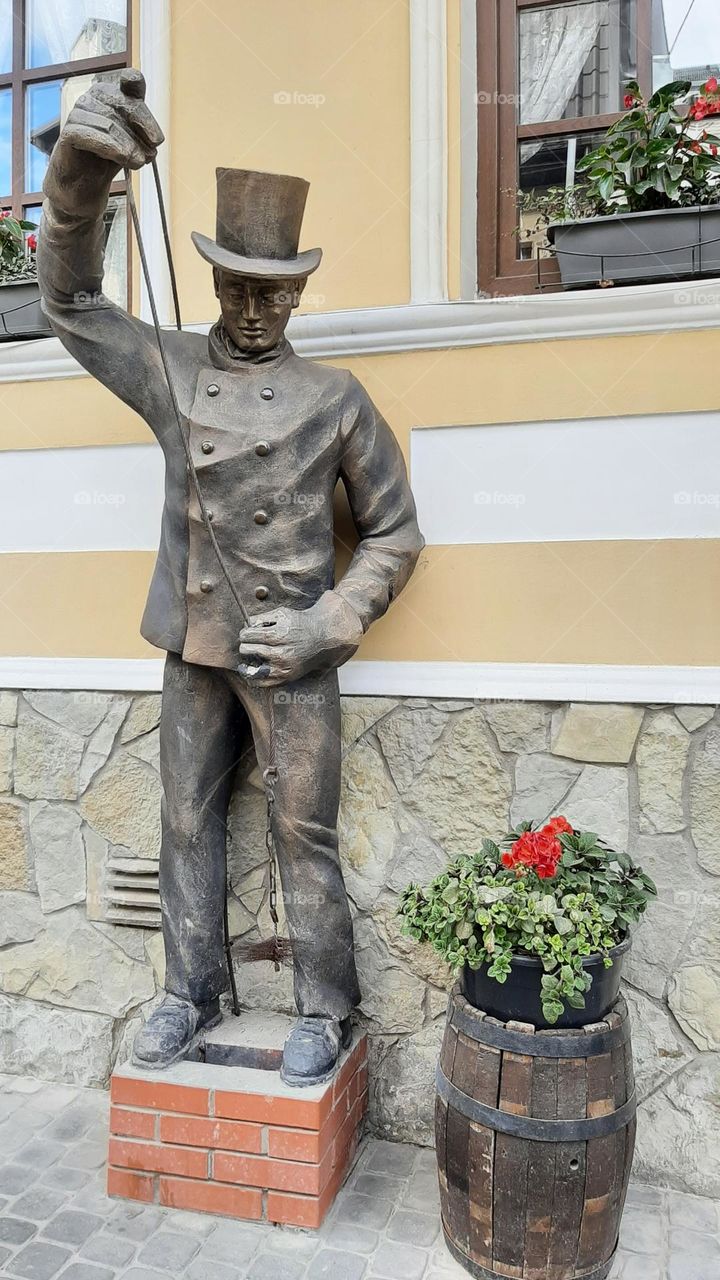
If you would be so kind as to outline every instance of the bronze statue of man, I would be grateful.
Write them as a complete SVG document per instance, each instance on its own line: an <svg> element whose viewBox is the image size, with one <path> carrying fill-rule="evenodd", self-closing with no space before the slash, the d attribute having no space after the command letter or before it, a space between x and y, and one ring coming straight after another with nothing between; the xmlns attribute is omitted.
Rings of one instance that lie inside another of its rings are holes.
<svg viewBox="0 0 720 1280"><path fill-rule="evenodd" d="M194 233L195 247L212 266L222 316L208 335L171 331L163 336L169 366L204 504L233 585L252 617L244 626L204 521L162 366L155 331L103 297L103 217L111 184L122 167L137 169L153 160L164 136L145 103L143 76L129 69L117 83L96 82L72 109L49 162L37 269L45 310L63 344L87 370L144 418L162 446L167 470L160 550L142 624L144 638L166 651L160 743L163 792L160 874L167 994L135 1038L134 1061L158 1069L186 1056L201 1031L221 1020L219 998L228 985L223 946L227 810L244 727L249 722L260 767L265 769L272 745L276 775L273 828L292 950L298 1020L284 1047L283 1076L299 1086L328 1078L349 1035L351 1009L360 1002L350 912L338 857L337 820L340 780L340 709L337 668L352 656L369 624L382 615L410 577L423 545L401 452L387 424L352 374L297 357L283 333L308 277L320 264L321 250L297 251L308 185L300 178L219 168L216 240ZM334 580L333 493L342 479L360 540L341 582Z"/></svg>

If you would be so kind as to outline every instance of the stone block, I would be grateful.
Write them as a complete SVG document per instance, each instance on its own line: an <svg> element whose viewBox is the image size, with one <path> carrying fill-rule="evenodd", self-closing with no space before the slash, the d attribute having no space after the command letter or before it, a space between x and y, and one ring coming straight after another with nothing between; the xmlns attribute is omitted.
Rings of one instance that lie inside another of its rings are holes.
<svg viewBox="0 0 720 1280"><path fill-rule="evenodd" d="M510 814L513 825L523 821L542 821L560 812L566 795L580 775L581 767L549 755L533 754L520 756L516 762L515 777L515 793L512 800Z"/></svg>
<svg viewBox="0 0 720 1280"><path fill-rule="evenodd" d="M448 719L448 714L433 707L414 709L402 706L383 718L376 724L375 729L385 761L396 787L401 794L421 773L434 752L435 746L443 731Z"/></svg>
<svg viewBox="0 0 720 1280"><path fill-rule="evenodd" d="M439 842L449 855L473 851L484 836L498 837L507 830L511 792L510 780L490 740L488 728L479 707L452 716L431 760L403 797L405 804L421 821L431 837Z"/></svg>
<svg viewBox="0 0 720 1280"><path fill-rule="evenodd" d="M613 766L586 765L577 781L563 801L563 812L574 827L596 832L613 848L623 851L627 849L629 828L629 781L626 769Z"/></svg>
<svg viewBox="0 0 720 1280"><path fill-rule="evenodd" d="M0 730L0 792L11 792L13 784L13 770L16 729L2 726Z"/></svg>
<svg viewBox="0 0 720 1280"><path fill-rule="evenodd" d="M435 1073L446 1022L442 1017L414 1034L394 1041L381 1037L371 1041L371 1084L370 1121L375 1132L394 1141L431 1146L434 1140L434 1123Z"/></svg>
<svg viewBox="0 0 720 1280"><path fill-rule="evenodd" d="M385 764L379 754L369 742L359 742L344 761L338 829L340 853L346 885L353 902L363 910L371 909L384 882L388 867L392 861L396 838L395 816L399 809L399 799Z"/></svg>
<svg viewBox="0 0 720 1280"><path fill-rule="evenodd" d="M136 695L132 700L129 711L121 729L119 740L122 743L127 743L149 733L159 725L160 721L162 702L161 694L150 693Z"/></svg>
<svg viewBox="0 0 720 1280"><path fill-rule="evenodd" d="M716 708L712 706L679 706L675 707L675 713L681 723L689 732L693 732L707 724L714 716Z"/></svg>
<svg viewBox="0 0 720 1280"><path fill-rule="evenodd" d="M484 713L502 751L520 754L546 751L548 745L549 727L549 711L541 704L526 702L496 702L484 704Z"/></svg>
<svg viewBox="0 0 720 1280"><path fill-rule="evenodd" d="M38 898L29 892L0 892L0 948L33 940L45 928L45 922Z"/></svg>
<svg viewBox="0 0 720 1280"><path fill-rule="evenodd" d="M29 806L30 837L33 849L36 882L43 912L54 912L70 905L84 901L86 890L85 850L81 834L82 820L78 811L66 805L35 802Z"/></svg>
<svg viewBox="0 0 720 1280"><path fill-rule="evenodd" d="M47 929L33 940L0 952L0 990L9 995L25 996L52 1005L121 1017L156 993L154 977L151 967L133 960L124 950L86 920L82 911L72 908L47 916Z"/></svg>
<svg viewBox="0 0 720 1280"><path fill-rule="evenodd" d="M26 815L24 807L13 801L0 801L0 890L25 890L33 887L32 861L29 841L26 828Z"/></svg>
<svg viewBox="0 0 720 1280"><path fill-rule="evenodd" d="M665 1007L648 998L643 992L636 991L626 985L623 992L630 1011L634 1068L638 1098L642 1101L667 1079L693 1060L693 1054L675 1028L670 1015Z"/></svg>
<svg viewBox="0 0 720 1280"><path fill-rule="evenodd" d="M17 723L18 695L15 691L3 690L0 693L0 725L7 726L15 726Z"/></svg>
<svg viewBox="0 0 720 1280"><path fill-rule="evenodd" d="M21 715L16 734L15 793L28 799L45 800L76 800L80 792L80 770L85 740L77 733L38 716L31 716L26 711Z"/></svg>
<svg viewBox="0 0 720 1280"><path fill-rule="evenodd" d="M151 858L158 856L160 841L160 806L161 790L159 777L155 771L126 754L113 755L106 765L93 780L81 800L80 809L85 819L96 832L112 844L121 846L136 856Z"/></svg>
<svg viewBox="0 0 720 1280"><path fill-rule="evenodd" d="M349 751L358 740L398 705L398 700L393 698L346 696L341 698L342 717L341 736L343 752Z"/></svg>
<svg viewBox="0 0 720 1280"><path fill-rule="evenodd" d="M644 708L624 705L579 703L570 705L554 736L552 750L555 755L591 763L624 764L630 761L644 715Z"/></svg>
<svg viewBox="0 0 720 1280"><path fill-rule="evenodd" d="M712 726L709 730L705 741L695 757L690 784L691 830L701 867L713 874L720 876L720 727Z"/></svg>
<svg viewBox="0 0 720 1280"><path fill-rule="evenodd" d="M685 965L677 970L670 983L668 994L668 1003L681 1027L697 1047L704 1051L720 1050L720 972L707 966Z"/></svg>
<svg viewBox="0 0 720 1280"><path fill-rule="evenodd" d="M651 718L641 735L636 752L641 831L676 832L686 825L683 803L683 784L688 756L690 737L671 711L663 711Z"/></svg>
<svg viewBox="0 0 720 1280"><path fill-rule="evenodd" d="M720 1110L716 1102L720 1092L720 1054L703 1054L644 1102L640 1108L634 1169L636 1179L707 1197L720 1198L720 1164L717 1159L717 1152L720 1148Z"/></svg>
<svg viewBox="0 0 720 1280"><path fill-rule="evenodd" d="M85 1086L103 1086L109 1078L113 1046L113 1019L96 1013L55 1007L29 999L0 996L0 1069Z"/></svg>

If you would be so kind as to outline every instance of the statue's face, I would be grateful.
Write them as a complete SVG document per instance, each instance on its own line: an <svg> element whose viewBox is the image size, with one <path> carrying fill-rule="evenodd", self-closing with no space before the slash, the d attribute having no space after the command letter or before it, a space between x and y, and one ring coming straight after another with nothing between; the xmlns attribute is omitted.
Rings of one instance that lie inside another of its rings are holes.
<svg viewBox="0 0 720 1280"><path fill-rule="evenodd" d="M226 332L240 350L259 353L273 349L282 337L293 309L299 305L304 281L259 279L230 273L216 268L214 272L216 295L219 299Z"/></svg>

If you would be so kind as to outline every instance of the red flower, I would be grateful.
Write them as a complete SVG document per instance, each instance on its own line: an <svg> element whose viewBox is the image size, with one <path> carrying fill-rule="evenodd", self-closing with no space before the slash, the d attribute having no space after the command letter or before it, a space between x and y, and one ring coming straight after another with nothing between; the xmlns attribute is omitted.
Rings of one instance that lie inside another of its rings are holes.
<svg viewBox="0 0 720 1280"><path fill-rule="evenodd" d="M573 828L564 816L557 816L549 821L542 830L551 834L559 834L564 833L569 834L573 834Z"/></svg>
<svg viewBox="0 0 720 1280"><path fill-rule="evenodd" d="M3 220L9 217L10 217L10 212L8 211L0 211L0 220Z"/></svg>
<svg viewBox="0 0 720 1280"><path fill-rule="evenodd" d="M714 144L711 144L710 148L711 154L715 157L717 157L718 153L718 146Z"/></svg>
<svg viewBox="0 0 720 1280"><path fill-rule="evenodd" d="M631 109L635 105L636 99L634 94L630 93L626 93L624 97L624 105L625 109Z"/></svg>
<svg viewBox="0 0 720 1280"><path fill-rule="evenodd" d="M28 247L31 252L35 252L37 248L37 236L34 234L30 234L27 238L27 243Z"/></svg>
<svg viewBox="0 0 720 1280"><path fill-rule="evenodd" d="M705 92L713 94L717 93L719 86L717 77L712 76L703 87Z"/></svg>

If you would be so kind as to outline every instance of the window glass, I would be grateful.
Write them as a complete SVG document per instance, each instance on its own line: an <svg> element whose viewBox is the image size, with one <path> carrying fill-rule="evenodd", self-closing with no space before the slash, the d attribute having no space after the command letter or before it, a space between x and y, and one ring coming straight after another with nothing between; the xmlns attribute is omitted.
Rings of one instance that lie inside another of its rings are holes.
<svg viewBox="0 0 720 1280"><path fill-rule="evenodd" d="M625 83L636 76L635 0L581 0L577 2L524 9L519 14L519 67L520 123L525 124L606 114L621 110Z"/></svg>
<svg viewBox="0 0 720 1280"><path fill-rule="evenodd" d="M0 73L6 73L12 70L12 0L0 0Z"/></svg>
<svg viewBox="0 0 720 1280"><path fill-rule="evenodd" d="M126 0L27 0L26 13L26 66L37 67L124 52L127 46Z"/></svg>
<svg viewBox="0 0 720 1280"><path fill-rule="evenodd" d="M551 188L569 188L575 185L577 164L583 156L602 143L605 135L602 131L579 133L523 142L519 146L519 190L524 194L541 196ZM547 244L543 226L537 226L539 211L534 208L532 198L526 198L519 216L518 257L523 260L536 257Z"/></svg>
<svg viewBox="0 0 720 1280"><path fill-rule="evenodd" d="M25 191L35 192L41 190L50 154L59 136L60 130L77 99L97 80L118 80L121 71L110 71L93 75L77 76L64 80L47 81L29 85L26 91L26 164Z"/></svg>
<svg viewBox="0 0 720 1280"><path fill-rule="evenodd" d="M0 92L0 196L5 196L10 194L12 186L11 169L11 162L12 150L11 146L12 130L12 90L3 88Z"/></svg>
<svg viewBox="0 0 720 1280"><path fill-rule="evenodd" d="M674 80L689 80L698 88L713 76L720 77L720 10L717 0L696 0L691 4L686 0L656 0L653 22L653 75L655 88Z"/></svg>

